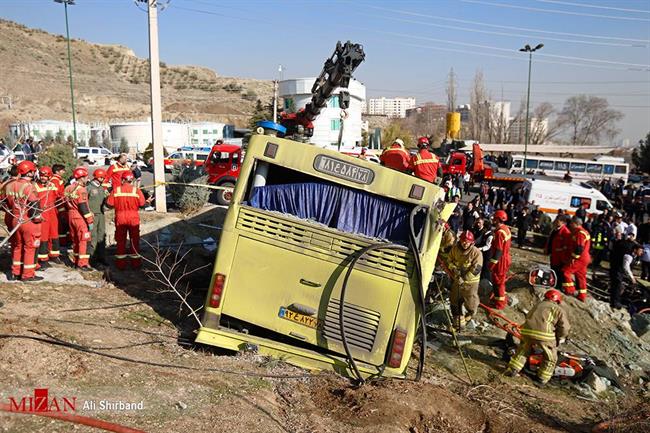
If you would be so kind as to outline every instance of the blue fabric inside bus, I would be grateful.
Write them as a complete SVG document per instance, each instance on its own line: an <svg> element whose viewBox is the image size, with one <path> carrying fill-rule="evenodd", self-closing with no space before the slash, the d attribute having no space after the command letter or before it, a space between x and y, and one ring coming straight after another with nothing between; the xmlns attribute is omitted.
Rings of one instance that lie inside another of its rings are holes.
<svg viewBox="0 0 650 433"><path fill-rule="evenodd" d="M409 217L412 206L370 194L364 191L351 189L339 185L314 182L283 184L255 187L249 204L256 208L290 214L302 219L309 219L342 231L390 241L402 244L408 244Z"/></svg>

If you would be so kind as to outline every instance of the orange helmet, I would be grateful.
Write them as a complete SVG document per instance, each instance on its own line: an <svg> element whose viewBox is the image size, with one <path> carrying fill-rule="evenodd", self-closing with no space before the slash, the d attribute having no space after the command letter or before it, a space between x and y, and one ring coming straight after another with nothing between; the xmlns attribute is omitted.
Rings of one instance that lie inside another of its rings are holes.
<svg viewBox="0 0 650 433"><path fill-rule="evenodd" d="M468 242L473 243L476 241L472 232L468 230L464 230L460 236L459 240L462 242Z"/></svg>
<svg viewBox="0 0 650 433"><path fill-rule="evenodd" d="M37 171L37 166L31 161L28 160L24 160L17 164L18 175L25 175L29 173L29 172L33 172Z"/></svg>
<svg viewBox="0 0 650 433"><path fill-rule="evenodd" d="M83 167L77 167L73 172L73 176L75 179L79 179L83 177L87 177L88 176L88 172L87 168Z"/></svg>
<svg viewBox="0 0 650 433"><path fill-rule="evenodd" d="M502 222L506 222L508 219L507 215L505 211L500 209L501 210L497 210L494 214L494 217Z"/></svg>
<svg viewBox="0 0 650 433"><path fill-rule="evenodd" d="M134 180L134 176L132 172L130 171L125 171L122 175L122 181L125 182L129 182Z"/></svg>
<svg viewBox="0 0 650 433"><path fill-rule="evenodd" d="M94 170L93 174L93 178L96 179L104 179L106 176L106 171L103 169L99 168L99 169Z"/></svg>
<svg viewBox="0 0 650 433"><path fill-rule="evenodd" d="M550 289L545 293L544 298L547 300L549 300L558 304L562 302L563 297L561 292L555 289Z"/></svg>
<svg viewBox="0 0 650 433"><path fill-rule="evenodd" d="M48 166L44 166L39 168L39 177L44 178L48 178L52 177L53 174L52 169Z"/></svg>

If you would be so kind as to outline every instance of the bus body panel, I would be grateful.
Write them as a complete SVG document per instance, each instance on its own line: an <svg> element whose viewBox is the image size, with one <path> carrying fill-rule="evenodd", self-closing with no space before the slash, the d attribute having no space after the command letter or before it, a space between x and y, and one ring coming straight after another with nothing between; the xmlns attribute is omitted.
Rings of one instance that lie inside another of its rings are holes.
<svg viewBox="0 0 650 433"><path fill-rule="evenodd" d="M342 283L349 261L360 249L377 242L367 237L341 231L295 217L254 208L247 202L254 176L265 163L292 170L315 180L319 179L413 205L425 205L431 208L422 233L421 243L426 282L431 275L442 233L441 219L449 214L454 206L444 206L442 190L435 185L408 175L333 151L270 136L256 135L251 138L223 227L202 323L195 341L239 351L253 344L259 353L280 354L289 362L309 368L329 368L349 375L338 327L338 305ZM415 274L412 255L404 251L380 250L367 255L351 273L344 305L345 328L352 355L361 366L362 374L402 376L410 358L419 314L419 282ZM392 368L385 366L396 327L406 331L407 335L400 367ZM210 301L217 274L225 276L219 306L211 306ZM255 331L254 336L227 327L234 320Z"/></svg>
<svg viewBox="0 0 650 433"><path fill-rule="evenodd" d="M616 180L621 179L626 183L628 182L629 166L622 158L606 157L601 156L592 160L568 158L563 158L552 156L547 156L531 155L526 158L526 172L532 172L538 174L544 174L548 176L563 177L568 171L573 179L582 180L592 180L597 181L605 179ZM509 173L522 173L523 159L523 155L514 155Z"/></svg>

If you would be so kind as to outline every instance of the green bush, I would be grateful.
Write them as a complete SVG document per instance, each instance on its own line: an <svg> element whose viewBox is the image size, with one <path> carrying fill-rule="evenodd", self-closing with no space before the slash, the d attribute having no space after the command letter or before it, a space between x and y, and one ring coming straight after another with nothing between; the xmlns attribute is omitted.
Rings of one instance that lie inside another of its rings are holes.
<svg viewBox="0 0 650 433"><path fill-rule="evenodd" d="M55 164L61 164L65 166L66 176L71 176L73 169L80 165L79 161L74 155L73 147L65 144L54 144L44 149L46 150L39 155L39 165L43 166L44 165L51 167Z"/></svg>
<svg viewBox="0 0 650 433"><path fill-rule="evenodd" d="M208 201L211 189L199 186L171 185L170 192L175 203L178 208L183 214L190 215L195 213L202 209ZM201 167L181 167L179 173L174 177L174 181L183 184L198 184L207 185L208 177L204 173Z"/></svg>

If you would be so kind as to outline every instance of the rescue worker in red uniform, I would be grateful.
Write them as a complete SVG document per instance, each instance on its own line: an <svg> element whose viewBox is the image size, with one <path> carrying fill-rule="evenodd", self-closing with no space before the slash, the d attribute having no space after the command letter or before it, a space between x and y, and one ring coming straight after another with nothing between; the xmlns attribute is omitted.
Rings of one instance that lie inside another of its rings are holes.
<svg viewBox="0 0 650 433"><path fill-rule="evenodd" d="M69 243L69 238L68 216L67 209L64 198L65 182L63 179L65 172L65 167L60 164L54 164L52 167L53 176L52 174L51 182L57 187L57 212L59 235L59 246L67 246ZM50 261L60 263L59 251L56 251L56 257Z"/></svg>
<svg viewBox="0 0 650 433"><path fill-rule="evenodd" d="M570 296L575 295L576 290L575 288L574 277L577 282L578 288L578 293L577 298L582 302L586 301L587 295L587 283L586 278L588 266L591 260L590 255L590 235L582 226L582 220L577 217L573 217L570 224L571 236L568 246L567 254L570 254L569 259L563 270L564 283L562 285L565 293Z"/></svg>
<svg viewBox="0 0 650 433"><path fill-rule="evenodd" d="M564 282L563 273L563 268L568 262L568 251L571 233L566 224L566 215L558 215L553 223L553 230L549 237L546 248L546 254L550 256L550 263L551 269L555 272L557 281L557 287L562 287L562 283Z"/></svg>
<svg viewBox="0 0 650 433"><path fill-rule="evenodd" d="M107 187L110 186L114 189L122 185L122 177L124 173L131 172L128 162L127 156L125 153L121 153L115 162L107 170L105 183L103 185Z"/></svg>
<svg viewBox="0 0 650 433"><path fill-rule="evenodd" d="M411 158L411 166L413 167L414 175L419 178L429 182L434 183L438 174L439 164L439 159L428 150L429 142L428 137L420 137L418 140L418 153Z"/></svg>
<svg viewBox="0 0 650 433"><path fill-rule="evenodd" d="M59 242L58 220L56 208L57 204L58 189L50 180L53 174L50 167L44 166L39 169L39 177L35 187L40 203L40 207L42 211L42 215L40 245L38 253L38 261L42 269L49 267L48 261L50 257L54 258L59 256L59 250L58 246Z"/></svg>
<svg viewBox="0 0 650 433"><path fill-rule="evenodd" d="M144 206L146 203L143 193L133 185L134 179L133 173L129 171L123 174L122 179L122 185L115 187L105 202L107 206L115 209L115 228L116 226L115 238L117 249L115 257L116 268L123 270L126 269L128 260L130 260L131 265L135 270L141 266L141 259L139 254L140 226L139 208ZM127 249L127 233L130 241Z"/></svg>
<svg viewBox="0 0 650 433"><path fill-rule="evenodd" d="M542 384L546 384L550 380L554 373L557 360L557 346L565 341L568 335L570 327L567 315L560 305L562 301L562 293L552 288L545 293L544 300L533 307L526 317L526 320L521 329L522 338L514 356L510 360L507 369L504 374L511 377L517 375L526 365L529 356L533 351L533 346L542 350L543 360L537 371L537 381Z"/></svg>
<svg viewBox="0 0 650 433"><path fill-rule="evenodd" d="M9 176L0 186L0 197L6 198L5 189L6 185L20 177L17 170L17 166L15 164L10 166L9 172ZM2 209L5 213L4 214L4 222L7 228L7 232L9 233L13 230L12 221L12 214L11 210L7 205L6 200L2 200ZM13 238L14 237L10 238L10 242L13 242Z"/></svg>
<svg viewBox="0 0 650 433"><path fill-rule="evenodd" d="M8 279L13 280L19 279L23 281L39 281L44 278L35 275L36 265L36 251L40 244L40 210L39 201L33 181L37 168L33 162L25 160L18 163L17 170L19 178L11 181L5 185L2 200L6 200L6 206L12 216L10 224L12 228L18 227L12 237L12 269Z"/></svg>
<svg viewBox="0 0 650 433"><path fill-rule="evenodd" d="M400 139L396 139L391 146L383 151L380 157L381 165L403 172L411 171L410 156L409 152L405 149L404 142Z"/></svg>
<svg viewBox="0 0 650 433"><path fill-rule="evenodd" d="M506 276L511 264L510 248L511 246L511 234L510 229L504 224L507 220L507 215L504 210L497 210L494 214L493 220L494 228L494 236L491 251L491 256L489 268L492 274L492 279L494 294L493 304L494 308L501 310L505 308L507 304L506 289Z"/></svg>
<svg viewBox="0 0 650 433"><path fill-rule="evenodd" d="M78 167L73 172L73 178L77 181L65 188L65 196L68 213L68 219L70 231L70 235L73 247L73 263L79 270L86 271L93 271L89 264L89 260L90 256L87 252L87 244L91 238L91 233L93 226L93 213L89 210L87 190L85 186L88 180L88 170L84 167Z"/></svg>

